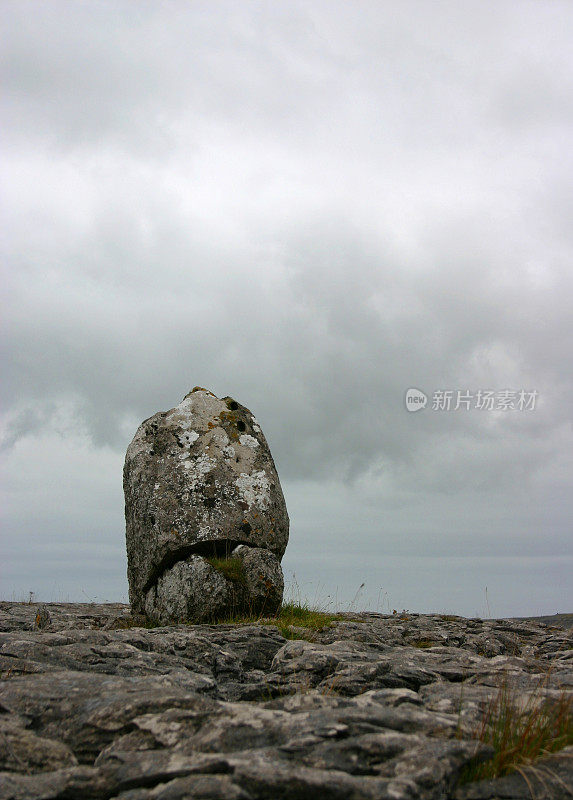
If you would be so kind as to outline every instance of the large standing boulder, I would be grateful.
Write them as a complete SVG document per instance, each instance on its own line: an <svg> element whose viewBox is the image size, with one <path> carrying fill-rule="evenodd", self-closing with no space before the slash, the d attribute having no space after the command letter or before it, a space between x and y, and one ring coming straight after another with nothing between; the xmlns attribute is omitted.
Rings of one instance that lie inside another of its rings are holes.
<svg viewBox="0 0 573 800"><path fill-rule="evenodd" d="M283 580L280 562L288 541L289 520L277 472L264 434L251 412L230 397L220 399L210 392L197 386L172 410L155 414L141 424L127 451L124 469L124 482L129 591L133 612L144 613L160 622L209 621L242 611L274 611L282 602Z"/></svg>

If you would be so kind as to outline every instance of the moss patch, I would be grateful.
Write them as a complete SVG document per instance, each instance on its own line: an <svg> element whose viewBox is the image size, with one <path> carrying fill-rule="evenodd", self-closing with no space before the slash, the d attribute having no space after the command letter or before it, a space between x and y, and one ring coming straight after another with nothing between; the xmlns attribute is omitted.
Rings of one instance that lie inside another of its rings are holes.
<svg viewBox="0 0 573 800"><path fill-rule="evenodd" d="M236 557L223 558L211 557L204 559L225 577L233 583L242 585L246 585L246 580L243 563L241 559Z"/></svg>
<svg viewBox="0 0 573 800"><path fill-rule="evenodd" d="M408 641L407 644L414 647L421 649L426 649L431 647L436 646L437 642L427 639L415 639L417 640Z"/></svg>

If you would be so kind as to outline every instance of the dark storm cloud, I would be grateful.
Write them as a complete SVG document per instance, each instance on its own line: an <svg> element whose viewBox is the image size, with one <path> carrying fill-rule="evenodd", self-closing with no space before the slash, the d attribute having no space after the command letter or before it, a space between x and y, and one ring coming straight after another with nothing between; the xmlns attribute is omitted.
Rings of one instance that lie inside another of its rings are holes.
<svg viewBox="0 0 573 800"><path fill-rule="evenodd" d="M122 559L120 491L94 478L103 468L120 487L122 455L140 420L175 403L196 383L235 396L257 413L271 444L295 524L315 542L341 523L332 555L341 558L345 528L354 528L360 553L377 549L382 525L387 552L486 552L496 543L510 558L517 542L534 554L540 525L559 554L568 538L572 393L570 361L573 240L569 223L573 65L569 46L573 12L567 3L377 3L50 3L3 3L6 143L3 161L3 261L6 266L3 400L9 524L30 539L30 507L40 515L54 462L61 474L54 517L45 509L46 542L74 541L74 524L95 535L93 507L69 502L65 476L84 465L86 482L73 490L105 509L106 540ZM431 392L440 389L538 390L535 412L405 412L403 398L409 385ZM529 522L520 517L525 495L530 498ZM332 503L333 493L345 498L345 508ZM34 480L24 477L33 456ZM304 558L294 536L291 550Z"/></svg>

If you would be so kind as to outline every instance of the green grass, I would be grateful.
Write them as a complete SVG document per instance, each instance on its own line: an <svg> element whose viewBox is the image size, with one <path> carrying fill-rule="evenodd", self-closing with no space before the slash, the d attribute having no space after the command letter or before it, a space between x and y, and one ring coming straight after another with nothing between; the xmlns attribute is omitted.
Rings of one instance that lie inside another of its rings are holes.
<svg viewBox="0 0 573 800"><path fill-rule="evenodd" d="M286 639L312 639L313 632L317 632L329 627L331 623L345 619L341 615L327 613L310 607L305 603L291 601L283 603L279 611L272 615L250 614L249 613L234 615L219 621L215 624L259 624L276 626Z"/></svg>
<svg viewBox="0 0 573 800"><path fill-rule="evenodd" d="M246 581L243 563L241 559L237 557L220 558L214 557L208 557L205 560L218 571L224 575L224 577L234 583L245 585Z"/></svg>
<svg viewBox="0 0 573 800"><path fill-rule="evenodd" d="M473 737L483 743L491 745L495 752L491 760L478 764L469 764L462 773L460 783L496 778L520 770L541 758L573 744L573 720L572 713L573 699L564 693L556 700L541 697L542 684L530 697L525 707L520 707L518 697L505 681L487 708L484 718L474 732Z"/></svg>
<svg viewBox="0 0 573 800"><path fill-rule="evenodd" d="M329 627L333 622L346 619L344 617L315 607L302 598L296 580L289 588L290 599L284 601L278 611L269 613L258 611L241 611L233 612L223 619L214 620L212 624L259 624L276 626L286 639L313 639L315 633ZM232 557L222 558L205 558L214 568L218 570L229 580L244 585L245 579L242 559Z"/></svg>
<svg viewBox="0 0 573 800"><path fill-rule="evenodd" d="M286 638L306 638L301 632L293 631L292 628L301 628L311 631L319 631L328 627L334 622L344 619L343 617L310 608L308 605L297 603L292 601L283 604L275 618L269 620L271 624L276 624L282 634Z"/></svg>

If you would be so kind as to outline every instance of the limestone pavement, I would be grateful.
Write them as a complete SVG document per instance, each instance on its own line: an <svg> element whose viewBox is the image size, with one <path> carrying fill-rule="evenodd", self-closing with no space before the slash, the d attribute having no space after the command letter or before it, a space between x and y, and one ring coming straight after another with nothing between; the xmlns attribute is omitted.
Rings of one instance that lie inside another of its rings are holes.
<svg viewBox="0 0 573 800"><path fill-rule="evenodd" d="M289 634L308 637L286 640L274 624L182 625L147 628L121 604L29 604L0 602L0 800L56 800L90 798L97 800L274 799L462 800L535 798L566 798L573 792L573 747L542 761L530 769L496 780L457 786L461 769L471 760L488 758L491 748L475 741L475 731L489 703L504 682L510 682L520 703L557 700L564 692L573 693L573 652L571 631L529 621L468 619L435 615L348 614L321 631L292 630Z"/></svg>

